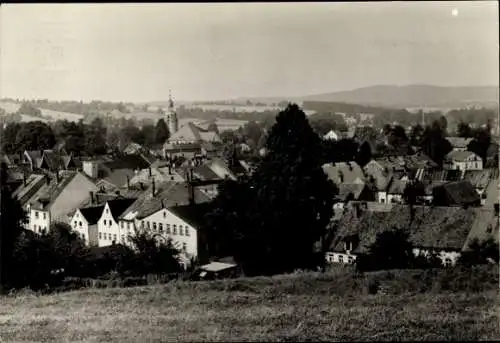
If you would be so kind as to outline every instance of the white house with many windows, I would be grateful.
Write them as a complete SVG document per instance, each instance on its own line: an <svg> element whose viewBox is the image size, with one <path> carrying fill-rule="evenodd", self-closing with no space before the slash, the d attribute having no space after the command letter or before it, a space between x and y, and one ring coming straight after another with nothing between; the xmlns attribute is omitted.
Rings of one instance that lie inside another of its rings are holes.
<svg viewBox="0 0 500 343"><path fill-rule="evenodd" d="M94 206L85 208L77 209L70 222L72 228L84 241L86 245L98 246L98 234L97 223L101 216L104 210L104 206Z"/></svg>
<svg viewBox="0 0 500 343"><path fill-rule="evenodd" d="M444 169L453 170L459 170L463 171L470 170L483 170L483 161L478 155L473 152L469 151L453 151L446 155L443 166Z"/></svg>
<svg viewBox="0 0 500 343"><path fill-rule="evenodd" d="M118 222L119 220L119 216L131 205L137 200L135 199L114 199L106 202L101 215L97 222L97 246L101 247L121 243L125 243L126 232L122 230Z"/></svg>

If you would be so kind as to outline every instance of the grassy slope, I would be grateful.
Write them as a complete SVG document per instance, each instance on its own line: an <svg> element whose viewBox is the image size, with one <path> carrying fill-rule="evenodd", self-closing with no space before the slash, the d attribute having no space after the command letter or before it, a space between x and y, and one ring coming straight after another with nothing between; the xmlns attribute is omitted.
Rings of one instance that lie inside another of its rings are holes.
<svg viewBox="0 0 500 343"><path fill-rule="evenodd" d="M383 295L368 295L351 282L344 290L334 275L308 275L223 281L210 283L195 283L181 282L165 285L123 289L92 289L45 296L23 295L0 298L0 341L28 341L51 342L55 341L116 342L189 341L233 341L392 340L478 340L500 338L497 314L497 290L491 289L476 293L455 292L445 293L441 291L424 293L412 292ZM343 285L348 279L341 277Z"/></svg>

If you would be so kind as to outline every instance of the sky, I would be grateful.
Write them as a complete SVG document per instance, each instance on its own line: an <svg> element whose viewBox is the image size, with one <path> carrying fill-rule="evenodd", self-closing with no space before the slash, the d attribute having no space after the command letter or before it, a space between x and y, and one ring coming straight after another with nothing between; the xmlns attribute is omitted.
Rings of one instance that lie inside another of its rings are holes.
<svg viewBox="0 0 500 343"><path fill-rule="evenodd" d="M170 88L174 97L180 100L218 100L242 97L300 96L345 90L374 85L395 85L424 84L448 86L498 85L499 73L498 1L460 2L426 2L299 3L83 4L7 4L0 7L0 97L64 100L101 100L135 102L166 100Z"/></svg>

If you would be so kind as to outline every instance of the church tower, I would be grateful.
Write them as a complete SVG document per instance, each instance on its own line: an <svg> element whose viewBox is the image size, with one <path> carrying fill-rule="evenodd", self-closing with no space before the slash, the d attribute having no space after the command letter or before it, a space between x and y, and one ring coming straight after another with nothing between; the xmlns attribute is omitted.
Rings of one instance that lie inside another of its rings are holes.
<svg viewBox="0 0 500 343"><path fill-rule="evenodd" d="M171 93L169 90L169 103L167 113L167 124L170 134L171 135L178 131L178 120L177 115L175 111L174 103L172 99Z"/></svg>

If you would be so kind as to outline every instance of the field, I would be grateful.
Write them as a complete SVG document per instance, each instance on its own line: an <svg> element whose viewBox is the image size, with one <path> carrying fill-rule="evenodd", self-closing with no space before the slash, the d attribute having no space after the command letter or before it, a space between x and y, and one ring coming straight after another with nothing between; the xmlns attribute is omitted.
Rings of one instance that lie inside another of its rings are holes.
<svg viewBox="0 0 500 343"><path fill-rule="evenodd" d="M77 122L79 120L83 118L83 115L66 112L55 111L47 109L40 109L42 113L42 118L26 115L22 115L22 122L26 122L38 120L45 122L59 120L59 119ZM6 101L0 101L0 108L2 108L8 113L15 113L19 109L20 105L12 102Z"/></svg>
<svg viewBox="0 0 500 343"><path fill-rule="evenodd" d="M224 341L279 341L426 340L473 340L500 339L497 311L498 288L494 280L486 287L472 291L466 287L462 291L444 290L439 287L427 290L394 289L385 295L371 295L364 286L365 280L343 275L315 274L292 275L269 278L253 278L212 282L175 282L165 285L110 289L91 289L48 295L21 294L0 298L0 341L5 342L67 342L72 341L95 342ZM386 280L401 276L404 280L430 280L422 274L404 275L395 274ZM426 282L414 281L413 286L422 287Z"/></svg>

